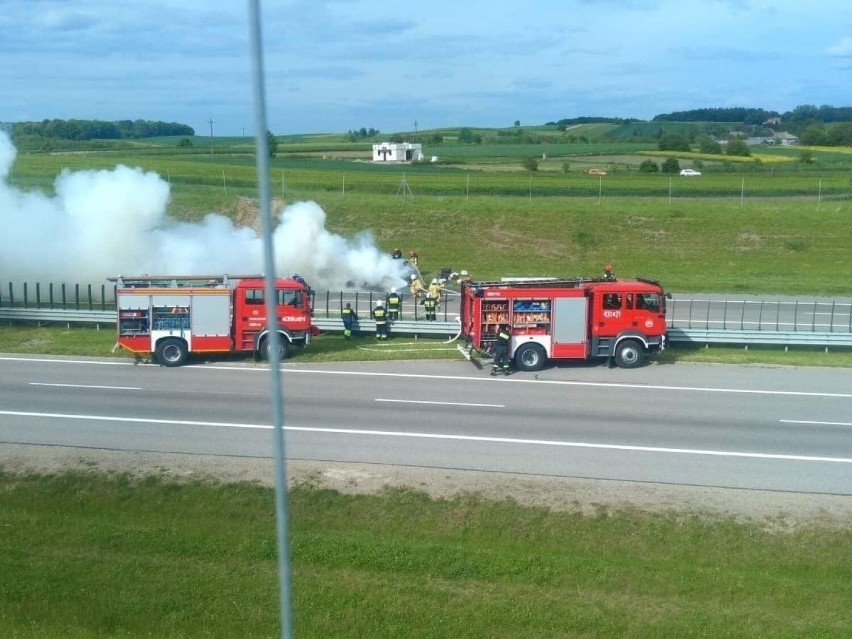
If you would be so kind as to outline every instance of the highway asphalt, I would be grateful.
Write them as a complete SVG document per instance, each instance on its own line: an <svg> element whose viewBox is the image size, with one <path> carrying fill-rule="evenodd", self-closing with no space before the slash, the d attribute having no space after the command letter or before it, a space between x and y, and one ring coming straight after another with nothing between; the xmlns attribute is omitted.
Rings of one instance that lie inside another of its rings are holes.
<svg viewBox="0 0 852 639"><path fill-rule="evenodd" d="M852 496L852 370L674 364L653 364L636 370L610 369L603 365L580 363L495 379L466 360L298 365L287 362L283 367L286 455L291 459L356 462L416 467L485 470L525 474ZM167 452L244 457L273 457L269 375L266 365L207 363L173 369L121 360L6 356L0 356L0 444L34 444L94 449Z"/></svg>

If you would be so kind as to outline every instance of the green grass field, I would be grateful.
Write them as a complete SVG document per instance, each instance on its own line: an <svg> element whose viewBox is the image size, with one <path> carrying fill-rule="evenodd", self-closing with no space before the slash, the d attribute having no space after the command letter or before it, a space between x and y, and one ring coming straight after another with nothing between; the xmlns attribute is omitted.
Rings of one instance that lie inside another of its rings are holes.
<svg viewBox="0 0 852 639"><path fill-rule="evenodd" d="M692 636L841 637L850 631L848 588L852 575L852 531L805 526L792 532L774 533L731 520L612 511L590 517L468 497L434 501L420 494L400 490L374 496L351 496L305 487L292 490L290 504L295 633L301 637L560 637L575 636L676 637ZM75 474L15 476L0 472L0 574L0 635L8 637L194 637L266 637L278 635L277 574L272 490L249 484L170 483L163 480Z"/></svg>

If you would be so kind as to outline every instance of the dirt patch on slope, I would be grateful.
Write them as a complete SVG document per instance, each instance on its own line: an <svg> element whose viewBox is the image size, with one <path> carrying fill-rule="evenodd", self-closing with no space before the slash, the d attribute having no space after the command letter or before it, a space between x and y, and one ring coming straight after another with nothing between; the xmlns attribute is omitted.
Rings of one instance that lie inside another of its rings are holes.
<svg viewBox="0 0 852 639"><path fill-rule="evenodd" d="M546 507L558 511L580 512L591 515L636 510L673 514L680 516L726 517L780 531L791 530L804 524L844 527L852 526L852 497L645 483L398 466L292 460L287 463L289 485L309 485L351 494L375 494L392 487L410 488L437 498L449 498L465 494L473 494L496 500L509 499L521 504ZM69 470L140 476L156 474L178 481L252 482L274 487L275 468L273 459L79 449L48 446L6 444L0 447L0 468L11 473L55 473Z"/></svg>

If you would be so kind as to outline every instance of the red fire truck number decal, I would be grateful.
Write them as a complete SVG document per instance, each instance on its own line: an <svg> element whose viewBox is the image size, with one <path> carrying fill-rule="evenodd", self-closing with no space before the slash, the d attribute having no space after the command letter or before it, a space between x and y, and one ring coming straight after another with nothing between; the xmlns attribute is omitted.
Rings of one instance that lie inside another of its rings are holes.
<svg viewBox="0 0 852 639"><path fill-rule="evenodd" d="M617 318L621 317L621 311L619 310L605 310L602 315L606 318Z"/></svg>

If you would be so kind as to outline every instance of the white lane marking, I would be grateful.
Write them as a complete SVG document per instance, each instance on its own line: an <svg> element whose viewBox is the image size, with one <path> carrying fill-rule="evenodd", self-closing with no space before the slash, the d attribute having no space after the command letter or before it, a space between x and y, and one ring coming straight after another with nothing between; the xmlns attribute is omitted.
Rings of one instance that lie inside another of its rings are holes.
<svg viewBox="0 0 852 639"><path fill-rule="evenodd" d="M384 398L376 398L375 402L387 402L400 403L421 404L442 405L455 406L482 407L488 407L505 408L505 405L501 404L473 403L451 402L420 400L387 399Z"/></svg>
<svg viewBox="0 0 852 639"><path fill-rule="evenodd" d="M640 452L742 458L852 464L852 458L777 454L752 452L687 449L562 441L429 433L315 427L283 426L285 431L298 432L404 438L510 444ZM126 417L8 411L0 411L0 415L24 417L150 424L163 425L258 429L271 430L273 426L262 424L174 420Z"/></svg>
<svg viewBox="0 0 852 639"><path fill-rule="evenodd" d="M66 359L58 359L27 357L0 357L0 360L5 361L28 362L48 363L61 364L65 363L82 364L89 364L111 366L138 366L138 363L121 360L113 361L80 360Z"/></svg>
<svg viewBox="0 0 852 639"><path fill-rule="evenodd" d="M408 373L303 369L285 367L280 370L284 374L304 374L385 377L497 383L535 384L629 389L644 391L654 390L716 393L749 394L775 396L829 397L829 398L852 399L852 393L839 393L795 391L698 387L640 384L634 384L619 382L587 382L568 380L531 379L518 377L506 378L496 380L489 376L432 375ZM132 362L112 362L77 360L63 360L7 357L0 357L0 361L17 361L49 363L65 363L134 366L159 366L155 364L140 364ZM183 369L214 371L242 371L258 373L269 373L268 367L246 367L200 364L182 366Z"/></svg>
<svg viewBox="0 0 852 639"><path fill-rule="evenodd" d="M852 422L834 422L824 421L802 420L796 420L780 419L779 422L782 423L796 424L809 425L816 425L839 426L848 426L852 427Z"/></svg>
<svg viewBox="0 0 852 639"><path fill-rule="evenodd" d="M92 385L81 385L57 383L48 383L30 382L29 385L38 386L72 388L94 389L117 390L137 390L142 391L141 387L112 386Z"/></svg>
<svg viewBox="0 0 852 639"><path fill-rule="evenodd" d="M454 381L474 381L496 383L536 384L629 389L634 389L643 391L650 390L745 394L818 397L828 397L848 399L852 399L852 393L837 393L794 391L777 391L771 390L676 386L643 384L634 384L619 382L586 382L570 380L556 380L534 379L514 377L494 380L491 376L479 376L475 377L467 376L433 375L406 373L390 373L359 371L329 371L310 369L282 369L282 373L289 374L307 374L386 377L425 379L436 379Z"/></svg>

